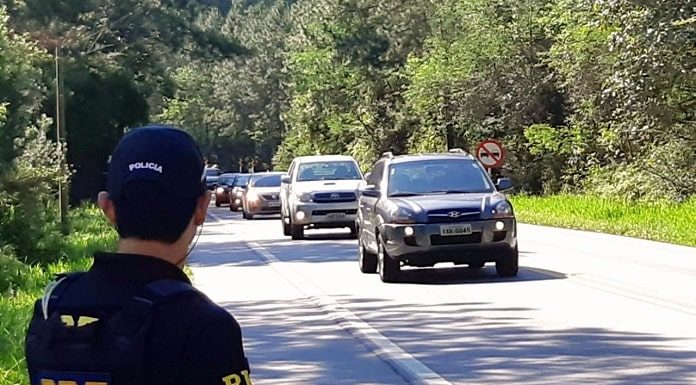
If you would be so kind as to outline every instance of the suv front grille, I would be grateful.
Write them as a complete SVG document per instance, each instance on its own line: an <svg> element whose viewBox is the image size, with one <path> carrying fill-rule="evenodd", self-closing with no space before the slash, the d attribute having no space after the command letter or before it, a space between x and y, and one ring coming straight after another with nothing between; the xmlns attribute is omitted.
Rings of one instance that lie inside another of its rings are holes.
<svg viewBox="0 0 696 385"><path fill-rule="evenodd" d="M482 236L482 232L474 232L474 233L467 235L451 236L431 235L430 238L431 245L435 246L448 245L473 244L481 242Z"/></svg>
<svg viewBox="0 0 696 385"><path fill-rule="evenodd" d="M317 203L338 203L353 202L357 200L356 194L351 192L339 192L335 193L316 193L312 194L312 200Z"/></svg>
<svg viewBox="0 0 696 385"><path fill-rule="evenodd" d="M261 196L264 200L269 201L275 201L279 200L279 194L262 194Z"/></svg>
<svg viewBox="0 0 696 385"><path fill-rule="evenodd" d="M317 216L321 216L330 214L335 213L342 213L348 215L353 215L357 214L357 209L349 209L347 210L316 210L312 211L312 215Z"/></svg>
<svg viewBox="0 0 696 385"><path fill-rule="evenodd" d="M481 211L477 208L460 208L458 209L445 209L435 210L428 212L428 221L431 223L441 223L458 222L475 220L479 220L481 217Z"/></svg>

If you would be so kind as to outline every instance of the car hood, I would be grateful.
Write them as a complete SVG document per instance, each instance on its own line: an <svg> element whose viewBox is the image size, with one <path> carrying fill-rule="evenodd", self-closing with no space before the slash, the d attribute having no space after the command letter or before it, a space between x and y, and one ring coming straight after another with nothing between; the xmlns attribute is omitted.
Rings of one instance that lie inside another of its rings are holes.
<svg viewBox="0 0 696 385"><path fill-rule="evenodd" d="M471 213L470 218L485 218L491 215L492 206L506 199L504 194L498 193L468 193L466 194L452 194L442 195L440 194L409 197L391 198L391 201L395 204L410 209L422 220L426 220L428 214L443 214L452 211L458 211L464 213Z"/></svg>
<svg viewBox="0 0 696 385"><path fill-rule="evenodd" d="M357 191L362 180L327 180L325 181L317 181L295 182L292 184L293 191L301 193L308 193L326 191Z"/></svg>

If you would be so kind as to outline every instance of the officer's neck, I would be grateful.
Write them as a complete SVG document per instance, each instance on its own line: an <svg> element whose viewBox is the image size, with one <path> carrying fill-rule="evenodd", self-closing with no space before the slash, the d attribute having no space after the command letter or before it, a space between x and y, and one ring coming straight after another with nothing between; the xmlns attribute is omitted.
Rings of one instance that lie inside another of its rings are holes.
<svg viewBox="0 0 696 385"><path fill-rule="evenodd" d="M187 245L181 245L177 242L173 244L169 244L156 241L150 241L128 238L119 240L117 252L124 254L134 254L147 256L163 260L175 265L185 258L187 251Z"/></svg>

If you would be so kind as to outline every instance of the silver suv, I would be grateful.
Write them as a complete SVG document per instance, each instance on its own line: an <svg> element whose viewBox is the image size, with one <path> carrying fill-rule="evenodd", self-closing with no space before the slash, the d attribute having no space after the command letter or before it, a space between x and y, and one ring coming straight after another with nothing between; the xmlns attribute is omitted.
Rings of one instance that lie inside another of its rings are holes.
<svg viewBox="0 0 696 385"><path fill-rule="evenodd" d="M362 174L355 159L349 156L331 155L324 156L311 156L295 158L291 164L288 173L281 178L281 218L284 235L291 236L293 240L303 239L305 228L350 228L352 236L356 235L355 221L358 207L358 192L363 179Z"/></svg>
<svg viewBox="0 0 696 385"><path fill-rule="evenodd" d="M429 267L441 262L452 262L456 264L466 264L473 268L481 268L488 262L494 262L499 276L508 277L518 275L518 254L516 221L512 205L501 191L509 190L512 186L510 179L502 178L494 183L479 162L472 156L453 149L451 153L439 154L394 156L389 153L375 164L361 193L358 217L359 239L358 257L360 269L364 274L379 271L382 281L395 283L400 277L401 266Z"/></svg>

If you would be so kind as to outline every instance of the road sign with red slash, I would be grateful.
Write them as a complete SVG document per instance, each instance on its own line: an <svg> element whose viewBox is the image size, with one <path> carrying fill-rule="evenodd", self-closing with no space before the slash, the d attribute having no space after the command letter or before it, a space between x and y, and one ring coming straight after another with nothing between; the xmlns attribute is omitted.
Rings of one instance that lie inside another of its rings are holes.
<svg viewBox="0 0 696 385"><path fill-rule="evenodd" d="M476 152L476 156L483 166L487 168L496 169L502 167L504 160L504 151L502 145L499 141L489 139L477 145Z"/></svg>

